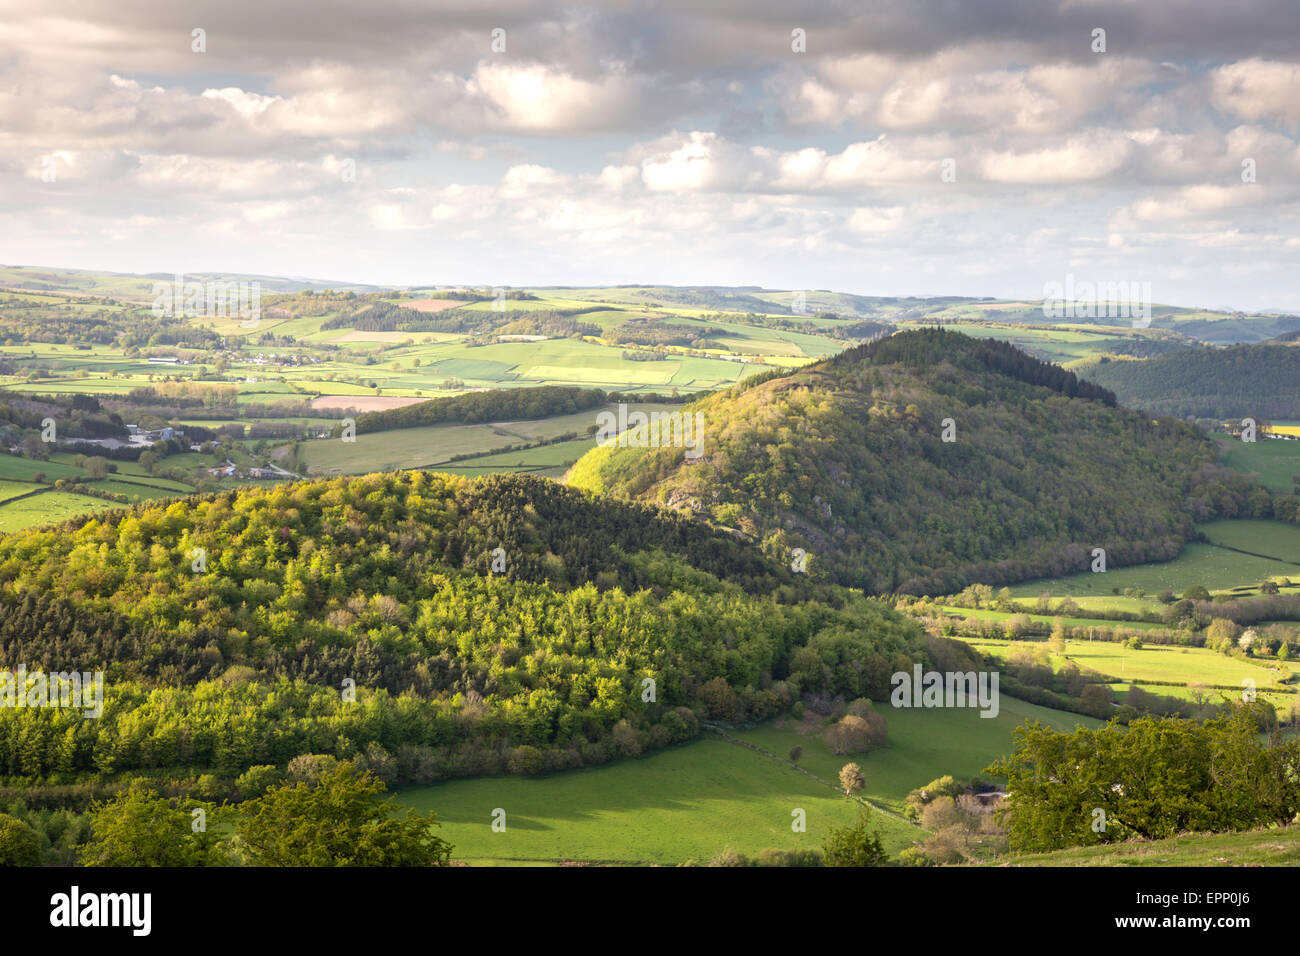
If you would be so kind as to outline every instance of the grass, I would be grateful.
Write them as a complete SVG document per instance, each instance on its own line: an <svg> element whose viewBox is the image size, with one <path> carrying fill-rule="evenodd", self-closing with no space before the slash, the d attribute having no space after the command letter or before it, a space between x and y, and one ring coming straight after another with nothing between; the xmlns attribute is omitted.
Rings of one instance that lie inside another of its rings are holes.
<svg viewBox="0 0 1300 956"><path fill-rule="evenodd" d="M594 438L584 438L516 451L504 452L477 457L438 466L437 470L464 476L473 476L506 472L522 472L549 473L557 469L564 470L597 444Z"/></svg>
<svg viewBox="0 0 1300 956"><path fill-rule="evenodd" d="M1207 649L1172 645L1147 645L1140 649L1130 648L1118 642L1067 640L1065 655L1050 654L1053 669L1057 670L1067 661L1109 676L1151 681L1175 681L1185 684L1227 685L1240 686L1245 679L1253 679L1261 689L1276 682L1279 672ZM966 642L1003 660L1014 647L1023 647L1026 643L978 639L970 639ZM1160 692L1160 688L1152 687L1152 692Z"/></svg>
<svg viewBox="0 0 1300 956"><path fill-rule="evenodd" d="M1292 564L1296 578L1300 580L1300 526L1273 521L1244 519L1211 522L1201 525L1199 529L1215 544L1273 557ZM1276 573L1287 574L1283 569Z"/></svg>
<svg viewBox="0 0 1300 956"><path fill-rule="evenodd" d="M1051 579L1041 579L1012 586L1011 593L1016 598L1036 597L1044 593L1061 596L1110 598L1114 589L1138 588L1153 596L1168 588L1177 595L1193 585L1201 585L1212 591L1259 583L1270 578L1294 576L1300 580L1300 527L1278 522L1246 520L1210 522L1200 527L1212 540L1235 547L1244 547L1259 554L1277 554L1278 559L1243 554L1215 544L1188 543L1174 561L1110 568L1104 573L1085 572Z"/></svg>
<svg viewBox="0 0 1300 956"><path fill-rule="evenodd" d="M123 506L118 503L96 498L59 491L49 491L41 494L0 505L0 532L14 531L33 526L56 523L75 516Z"/></svg>
<svg viewBox="0 0 1300 956"><path fill-rule="evenodd" d="M6 454L0 454L0 479L31 482L38 473L44 473L51 482L59 478L81 478L85 476L82 470L71 464L63 463L56 460L46 461L18 457Z"/></svg>
<svg viewBox="0 0 1300 956"><path fill-rule="evenodd" d="M481 452L486 456L506 446L529 443L570 433L584 434L588 427L596 424L600 408L545 419L466 425L433 425L356 435L356 442L345 442L338 438L302 442L301 455L314 473L360 474L393 469L424 468L446 464L453 457ZM475 473L522 470L514 464L519 461L532 461L524 467L559 467L575 461L581 454L574 443L565 443L570 446L561 451L544 448L502 453L501 461L483 463L477 459L453 462L444 469L458 474L467 473L466 469L481 469ZM645 403L629 405L633 409L670 409L667 405Z"/></svg>
<svg viewBox="0 0 1300 956"><path fill-rule="evenodd" d="M727 848L751 855L764 848L819 848L828 827L855 821L856 807L829 786L794 769L785 759L773 759L721 738L706 738L644 757L593 768L534 778L506 777L458 781L399 791L398 804L436 812L443 825L442 836L456 845L455 857L487 865L511 861L585 861L674 864L690 859L706 862ZM861 795L877 807L871 817L891 855L924 838L925 832L897 816L907 792L945 774L967 779L1010 750L1013 728L1034 718L1064 730L1100 722L1001 696L999 717L982 719L975 710L899 710L883 707L889 723L889 746L865 755L835 756L815 734L815 720L802 723L787 717L729 734L784 758L793 745L804 748L799 767L832 784L845 762L856 761L862 768L867 785ZM489 822L496 807L507 811L507 831L493 834ZM791 810L806 810L807 833L791 832Z"/></svg>
<svg viewBox="0 0 1300 956"><path fill-rule="evenodd" d="M1226 834L1188 834L1155 841L1136 840L1122 843L1002 857L991 865L1072 867L1257 866L1300 866L1300 826L1293 825L1285 829L1274 828Z"/></svg>
<svg viewBox="0 0 1300 956"><path fill-rule="evenodd" d="M1100 720L1041 707L1001 693L997 718L982 718L977 709L902 709L879 703L875 707L888 721L888 746L865 755L837 756L819 738L820 724L779 719L750 730L738 731L736 736L783 756L795 745L804 748L800 766L833 781L843 765L851 760L860 765L866 782L863 796L899 812L908 792L948 773L960 780L981 776L989 764L1011 751L1012 731L1029 720L1038 720L1059 729L1072 730L1079 726L1100 727Z"/></svg>
<svg viewBox="0 0 1300 956"><path fill-rule="evenodd" d="M1260 482L1272 492L1291 492L1297 489L1291 478L1300 474L1300 441L1274 440L1260 440L1253 443L1247 443L1217 434L1214 438L1222 450L1222 461L1229 467L1250 474L1258 475Z"/></svg>
<svg viewBox="0 0 1300 956"><path fill-rule="evenodd" d="M398 791L397 803L423 811L436 809L444 837L455 846L454 858L481 861L548 861L573 860L674 865L692 859L704 863L728 848L748 854L767 848L818 849L830 826L854 823L858 805L800 772L727 741L710 738L606 766L541 777L500 777L458 781ZM918 828L881 813L871 815L893 855L924 835ZM506 810L506 831L493 833L490 825L495 808ZM807 831L792 832L792 810L805 810Z"/></svg>

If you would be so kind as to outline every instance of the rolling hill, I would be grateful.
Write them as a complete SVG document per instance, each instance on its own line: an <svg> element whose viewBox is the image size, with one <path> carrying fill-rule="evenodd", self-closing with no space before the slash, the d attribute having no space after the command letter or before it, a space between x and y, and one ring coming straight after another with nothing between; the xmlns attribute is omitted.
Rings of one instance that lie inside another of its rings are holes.
<svg viewBox="0 0 1300 956"><path fill-rule="evenodd" d="M794 548L808 552L808 572L875 592L948 593L974 581L996 584L1089 568L1092 548L1103 547L1113 565L1172 558L1193 531L1193 521L1216 515L1226 500L1243 509L1251 485L1215 465L1216 447L1188 424L1152 418L1117 407L1113 394L1003 343L935 329L899 333L790 373L760 376L686 407L704 417L704 455L692 461L677 447L597 447L578 460L568 480L580 487L691 511L757 539L772 556L788 561Z"/></svg>

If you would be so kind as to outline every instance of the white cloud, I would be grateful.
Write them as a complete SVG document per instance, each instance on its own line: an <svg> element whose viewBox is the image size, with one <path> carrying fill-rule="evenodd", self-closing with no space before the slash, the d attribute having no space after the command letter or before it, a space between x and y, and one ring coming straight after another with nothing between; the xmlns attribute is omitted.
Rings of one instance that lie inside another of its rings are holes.
<svg viewBox="0 0 1300 956"><path fill-rule="evenodd" d="M1254 121L1279 121L1294 130L1300 123L1300 64L1270 61L1257 58L1252 58L1220 66L1210 72L1209 79L1212 101L1221 109L1243 119Z"/></svg>

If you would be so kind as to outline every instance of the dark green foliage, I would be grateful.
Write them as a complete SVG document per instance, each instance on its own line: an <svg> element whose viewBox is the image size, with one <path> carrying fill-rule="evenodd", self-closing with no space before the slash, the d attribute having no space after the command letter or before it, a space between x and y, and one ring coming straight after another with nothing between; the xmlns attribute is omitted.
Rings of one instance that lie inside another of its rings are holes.
<svg viewBox="0 0 1300 956"><path fill-rule="evenodd" d="M1300 418L1300 347L1263 344L1233 346L1226 348L1199 347L1184 349L1143 361L1116 361L1090 367L1082 373L1088 380L1113 391L1123 404L1155 413L1187 417L1204 417L1227 420L1248 417L1264 420Z"/></svg>
<svg viewBox="0 0 1300 956"><path fill-rule="evenodd" d="M362 414L357 419L357 431L363 433L446 423L470 424L498 421L552 417L600 407L610 400L603 390L563 386L543 386L534 388L504 389L442 397L400 408Z"/></svg>

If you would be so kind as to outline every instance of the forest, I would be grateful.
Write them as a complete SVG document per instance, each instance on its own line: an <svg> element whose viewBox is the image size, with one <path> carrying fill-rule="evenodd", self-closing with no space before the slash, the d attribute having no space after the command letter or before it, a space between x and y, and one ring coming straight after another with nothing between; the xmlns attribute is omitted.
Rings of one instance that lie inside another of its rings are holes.
<svg viewBox="0 0 1300 956"><path fill-rule="evenodd" d="M0 656L35 671L103 670L107 685L103 718L91 721L59 708L0 708L0 777L28 784L26 799L56 798L61 788L127 773L194 781L207 775L223 788L256 765L279 765L308 752L354 760L396 779L416 782L496 772L532 773L595 764L688 739L706 718L740 722L784 713L805 692L874 697L886 693L890 673L929 660L921 628L874 600L809 581L722 530L644 505L595 499L544 479L498 475L472 481L419 471L249 489L103 513L97 518L0 537Z"/></svg>
<svg viewBox="0 0 1300 956"><path fill-rule="evenodd" d="M1199 345L1140 361L1106 361L1089 367L1082 373L1092 382L1114 392L1125 405L1158 414L1219 419L1239 419L1248 416L1263 420L1300 418L1300 349L1293 345L1263 344L1217 348Z"/></svg>

